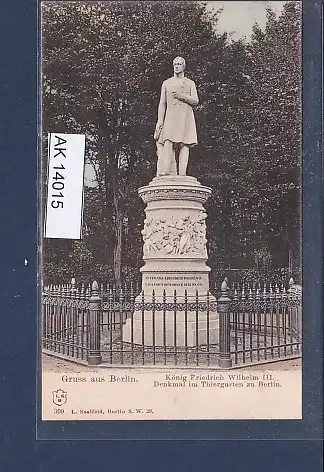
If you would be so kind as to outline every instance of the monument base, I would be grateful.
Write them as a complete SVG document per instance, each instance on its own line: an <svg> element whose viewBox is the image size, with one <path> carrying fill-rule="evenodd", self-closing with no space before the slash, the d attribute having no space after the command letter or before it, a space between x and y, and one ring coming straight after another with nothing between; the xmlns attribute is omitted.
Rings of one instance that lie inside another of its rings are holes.
<svg viewBox="0 0 324 472"><path fill-rule="evenodd" d="M206 244L206 213L203 205L211 193L211 189L200 184L196 178L188 176L166 176L164 177L155 177L149 185L138 189L139 195L146 204L144 226L142 233L144 242L143 249L143 259L145 264L140 270L142 274L142 294L137 298L135 311L123 327L123 341L138 345L179 347L218 344L218 316L215 310L216 302L215 298L207 294L209 290L209 276L210 268L205 264L208 258ZM198 301L199 306L197 312L195 305ZM163 301L167 304L161 305Z"/></svg>
<svg viewBox="0 0 324 472"><path fill-rule="evenodd" d="M219 344L219 317L217 312L196 311L187 311L187 313L183 310L175 312L171 310L166 311L138 310L133 313L127 320L123 328L123 341L131 344L161 347L165 346L190 347ZM142 296L138 296L135 303L142 303ZM179 307L183 308L183 300L178 300ZM210 295L210 303L214 303L216 299ZM155 300L158 305L162 300ZM206 304L206 295L203 300ZM166 304L172 301L167 299Z"/></svg>

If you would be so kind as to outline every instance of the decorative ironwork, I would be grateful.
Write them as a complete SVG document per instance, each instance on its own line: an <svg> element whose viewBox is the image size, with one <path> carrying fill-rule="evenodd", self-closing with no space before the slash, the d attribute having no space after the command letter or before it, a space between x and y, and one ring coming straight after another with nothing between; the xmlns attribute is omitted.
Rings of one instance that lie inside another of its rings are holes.
<svg viewBox="0 0 324 472"><path fill-rule="evenodd" d="M67 298L63 298L59 296L43 295L43 303L55 306L60 307L74 308L87 310L90 306L89 301L89 299L79 299Z"/></svg>
<svg viewBox="0 0 324 472"><path fill-rule="evenodd" d="M102 311L121 311L128 312L139 311L166 312L170 311L183 312L187 311L190 312L205 312L209 310L211 312L217 312L217 303L209 302L211 303L203 302L196 303L194 302L182 303L168 302L162 303L164 302L135 302L137 303L115 301L111 303L105 301L102 305Z"/></svg>
<svg viewBox="0 0 324 472"><path fill-rule="evenodd" d="M229 306L231 312L254 312L268 310L277 310L287 308L296 308L301 306L301 297L294 297L284 296L278 299L258 300L240 300L232 301Z"/></svg>

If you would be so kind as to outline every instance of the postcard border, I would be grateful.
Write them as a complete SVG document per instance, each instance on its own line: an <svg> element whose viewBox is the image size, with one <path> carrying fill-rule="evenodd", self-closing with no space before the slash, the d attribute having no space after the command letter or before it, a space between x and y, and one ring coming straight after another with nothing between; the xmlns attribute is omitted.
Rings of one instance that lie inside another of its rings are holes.
<svg viewBox="0 0 324 472"><path fill-rule="evenodd" d="M322 434L322 393L319 388L322 375L322 354L323 350L322 325L323 301L322 297L323 221L322 187L322 95L321 91L322 55L322 45L320 41L322 26L322 3L314 1L303 1L303 58L304 62L303 83L303 130L304 153L303 174L303 243L304 265L303 269L304 291L304 313L309 313L304 324L304 339L309 339L304 348L303 372L304 420L264 421L211 420L205 421L111 421L53 422L40 420L40 373L38 357L37 439L129 439L133 440L210 439L320 439ZM28 165L23 161L27 155L19 148L17 166L6 170L6 175L11 175L18 185L28 181L27 191L30 191L25 200L21 199L21 193L9 192L11 210L16 220L16 225L12 225L9 232L12 240L18 242L22 234L27 239L14 255L17 266L14 276L13 293L16 293L19 286L20 299L12 308L7 305L7 312L11 312L15 319L15 323L21 322L18 330L20 340L26 343L26 335L31 343L35 340L36 326L33 322L33 314L36 310L35 302L36 298L35 282L37 277L37 250L35 243L35 230L37 226L36 203L36 192L33 186L37 178L36 166ZM26 112L30 125L29 129L24 128L17 133L27 142L28 155L33 163L36 145L36 107L32 104L37 94L33 72L34 60L23 64L29 75L28 92L28 106ZM24 382L24 388L34 389L30 382L35 376L30 374L32 370L29 364L20 381ZM22 315L28 306L28 329ZM34 15L31 6L37 2L29 2L29 15ZM33 214L33 219L26 223L26 215ZM35 44L33 44L33 59L37 56ZM35 366L35 356L30 365ZM7 149L7 153L13 153L12 149ZM26 257L27 265L22 264ZM26 190L26 183L21 186Z"/></svg>

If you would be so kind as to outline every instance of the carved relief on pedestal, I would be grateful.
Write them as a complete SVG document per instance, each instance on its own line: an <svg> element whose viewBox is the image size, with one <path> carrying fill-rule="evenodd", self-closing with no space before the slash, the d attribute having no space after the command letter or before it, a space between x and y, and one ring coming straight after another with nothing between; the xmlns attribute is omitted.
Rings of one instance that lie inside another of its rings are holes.
<svg viewBox="0 0 324 472"><path fill-rule="evenodd" d="M204 211L200 211L195 218L188 214L185 214L181 217L176 218L172 216L168 218L158 217L147 217L144 222L144 228L142 232L144 242L143 251L144 257L179 256L196 256L207 257L206 242L206 227L205 220L207 215Z"/></svg>

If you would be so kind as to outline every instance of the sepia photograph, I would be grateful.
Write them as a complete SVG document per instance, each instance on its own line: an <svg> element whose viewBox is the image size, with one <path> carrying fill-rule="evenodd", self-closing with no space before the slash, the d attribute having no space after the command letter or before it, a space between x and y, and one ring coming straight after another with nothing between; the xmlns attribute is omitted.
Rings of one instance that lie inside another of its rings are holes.
<svg viewBox="0 0 324 472"><path fill-rule="evenodd" d="M105 420L302 419L302 1L42 1L40 20L39 100L40 104L39 209L39 311L42 399L42 420Z"/></svg>

